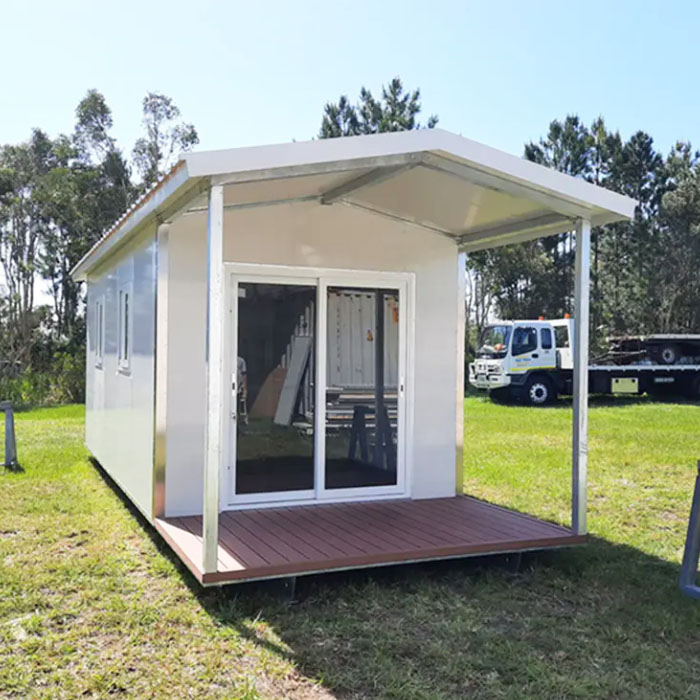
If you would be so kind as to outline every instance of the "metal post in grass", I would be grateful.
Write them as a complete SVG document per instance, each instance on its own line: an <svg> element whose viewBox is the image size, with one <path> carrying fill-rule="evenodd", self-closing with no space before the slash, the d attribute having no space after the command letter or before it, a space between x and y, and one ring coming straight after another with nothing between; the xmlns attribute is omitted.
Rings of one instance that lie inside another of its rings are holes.
<svg viewBox="0 0 700 700"><path fill-rule="evenodd" d="M691 597L700 599L700 588L697 584L698 572L698 565L700 557L700 462L699 460L694 490L684 553L681 570L680 583L680 588L683 593Z"/></svg>
<svg viewBox="0 0 700 700"><path fill-rule="evenodd" d="M14 424L14 413L12 405L9 401L4 401L0 403L0 411L4 412L5 420L5 445L3 466L10 468L17 466L17 457Z"/></svg>

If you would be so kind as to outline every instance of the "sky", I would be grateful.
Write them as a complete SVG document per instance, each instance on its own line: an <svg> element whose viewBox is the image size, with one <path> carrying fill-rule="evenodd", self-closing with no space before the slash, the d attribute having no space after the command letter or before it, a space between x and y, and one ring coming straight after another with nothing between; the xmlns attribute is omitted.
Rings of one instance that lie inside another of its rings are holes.
<svg viewBox="0 0 700 700"><path fill-rule="evenodd" d="M183 118L197 126L201 150L309 139L318 133L324 104L346 93L354 102L362 85L377 93L393 76L400 76L408 88L421 87L424 120L437 113L440 127L519 155L524 143L544 135L551 120L575 113L588 123L600 115L625 138L641 128L651 134L660 150L667 152L676 140L690 140L700 148L700 60L695 29L700 25L700 2L617 0L576 2L537 0L430 1L356 0L351 3L280 1L140 0L60 0L0 0L0 54L4 68L0 85L0 144L25 140L36 125L53 136L73 130L75 106L90 87L103 93L114 114L114 135L127 153L141 132L141 101L148 90L166 93L180 107Z"/></svg>

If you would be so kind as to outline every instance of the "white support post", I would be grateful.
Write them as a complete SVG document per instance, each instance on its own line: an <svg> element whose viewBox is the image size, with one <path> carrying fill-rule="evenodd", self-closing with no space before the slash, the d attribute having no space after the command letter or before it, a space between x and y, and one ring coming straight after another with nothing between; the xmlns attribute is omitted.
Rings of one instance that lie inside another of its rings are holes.
<svg viewBox="0 0 700 700"><path fill-rule="evenodd" d="M220 481L223 457L224 419L224 392L226 384L224 376L224 352L223 333L225 313L225 292L223 254L223 185L211 186L209 196L207 246L207 310L206 341L206 399L203 510L203 573L214 573L217 569Z"/></svg>
<svg viewBox="0 0 700 700"><path fill-rule="evenodd" d="M464 483L464 432L465 390L465 354L466 308L465 304L466 288L466 253L459 253L457 269L457 335L456 342L457 346L456 369L457 378L456 397L456 495L462 495Z"/></svg>
<svg viewBox="0 0 700 700"><path fill-rule="evenodd" d="M575 303L573 357L574 384L573 389L572 517L572 529L575 534L581 535L586 533L588 431L588 387L589 319L590 258L591 240L591 226L589 220L581 219L576 226Z"/></svg>

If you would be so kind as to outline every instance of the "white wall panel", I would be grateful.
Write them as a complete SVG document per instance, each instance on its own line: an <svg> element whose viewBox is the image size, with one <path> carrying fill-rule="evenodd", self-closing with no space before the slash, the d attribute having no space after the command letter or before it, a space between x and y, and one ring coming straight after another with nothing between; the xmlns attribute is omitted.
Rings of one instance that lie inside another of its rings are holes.
<svg viewBox="0 0 700 700"><path fill-rule="evenodd" d="M206 413L206 365L205 350L206 328L206 218L197 216L180 218L172 224L169 231L168 332L168 365L165 506L166 515L202 513L203 495L204 418Z"/></svg>
<svg viewBox="0 0 700 700"><path fill-rule="evenodd" d="M88 329L86 406L86 443L90 451L114 480L148 518L152 512L153 444L153 418L155 310L155 247L153 232L149 232L111 260L112 266L89 278L87 287ZM117 359L118 329L118 289L126 283L130 286L132 296L131 311L131 355L129 372L119 371ZM101 368L96 367L95 345L96 329L95 301L104 300L105 328L103 360Z"/></svg>
<svg viewBox="0 0 700 700"><path fill-rule="evenodd" d="M225 211L225 260L229 262L384 271L411 272L415 274L415 345L413 349L414 381L409 387L414 403L414 430L407 430L411 463L407 465L411 496L419 498L451 496L455 493L455 414L457 289L456 280L457 249L453 242L441 236L343 205L323 206L313 203ZM166 478L166 515L201 513L205 393L204 337L205 331L206 221L203 215L187 215L174 222L170 230L170 307L167 463Z"/></svg>

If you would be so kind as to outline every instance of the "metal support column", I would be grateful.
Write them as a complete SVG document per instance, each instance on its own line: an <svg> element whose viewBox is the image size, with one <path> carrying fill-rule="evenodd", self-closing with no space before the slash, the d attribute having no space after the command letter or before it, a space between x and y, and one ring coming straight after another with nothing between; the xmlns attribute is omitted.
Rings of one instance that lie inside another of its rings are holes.
<svg viewBox="0 0 700 700"><path fill-rule="evenodd" d="M159 518L165 515L165 480L166 458L167 408L167 381L168 333L169 224L160 224L156 232L156 330L155 353L155 389L154 412L154 462L153 485L153 517Z"/></svg>
<svg viewBox="0 0 700 700"><path fill-rule="evenodd" d="M17 456L14 423L14 412L11 402L0 402L0 411L4 412L5 426L4 449L4 457L3 466L9 468L17 467L18 463Z"/></svg>
<svg viewBox="0 0 700 700"><path fill-rule="evenodd" d="M698 575L698 565L700 557L700 462L698 462L698 472L696 478L682 564L680 580L680 588L683 593L691 597L700 599L700 588L697 583Z"/></svg>
<svg viewBox="0 0 700 700"><path fill-rule="evenodd" d="M589 342L589 301L591 230L590 221L582 219L576 224L575 303L573 356L574 374L573 403L572 498L572 531L579 535L586 533L587 485L588 421L588 364Z"/></svg>
<svg viewBox="0 0 700 700"><path fill-rule="evenodd" d="M464 469L464 422L465 400L465 366L466 298L466 253L459 253L457 268L457 334L456 343L457 347L456 368L456 465L456 479L455 486L457 495L461 495L463 491Z"/></svg>
<svg viewBox="0 0 700 700"><path fill-rule="evenodd" d="M223 460L224 424L224 390L227 383L224 379L224 340L223 335L225 312L225 287L223 257L223 185L211 186L209 197L207 245L207 294L206 339L206 399L203 510L203 573L211 573L217 571L218 533L220 490L220 478Z"/></svg>

